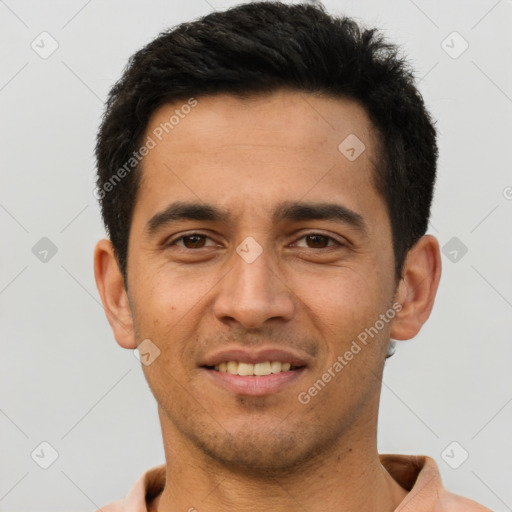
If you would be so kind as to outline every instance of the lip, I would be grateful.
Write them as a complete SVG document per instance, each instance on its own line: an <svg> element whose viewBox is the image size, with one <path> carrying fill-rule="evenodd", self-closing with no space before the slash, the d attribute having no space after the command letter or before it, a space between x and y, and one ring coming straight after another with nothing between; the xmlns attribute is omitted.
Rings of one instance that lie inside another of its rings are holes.
<svg viewBox="0 0 512 512"><path fill-rule="evenodd" d="M214 353L206 357L198 365L204 367L208 366L212 367L221 363L232 361L254 364L269 361L279 361L283 363L289 363L293 366L300 367L308 366L309 358L288 349L269 347L256 350L249 350L246 348L240 348L235 347L231 348L226 348L220 351Z"/></svg>
<svg viewBox="0 0 512 512"><path fill-rule="evenodd" d="M231 392L239 395L262 396L276 393L286 388L303 375L312 361L312 358L289 349L266 346L254 349L235 347L226 347L205 357L200 363L201 369L216 384ZM288 363L297 368L293 370L262 376L248 376L232 375L226 372L222 372L212 369L216 364L232 361L254 364L269 361L278 361L284 363Z"/></svg>
<svg viewBox="0 0 512 512"><path fill-rule="evenodd" d="M233 393L240 395L253 396L261 396L273 394L283 390L299 378L307 371L306 367L302 367L295 370L262 376L248 376L232 375L228 373L202 367L202 369L214 383Z"/></svg>

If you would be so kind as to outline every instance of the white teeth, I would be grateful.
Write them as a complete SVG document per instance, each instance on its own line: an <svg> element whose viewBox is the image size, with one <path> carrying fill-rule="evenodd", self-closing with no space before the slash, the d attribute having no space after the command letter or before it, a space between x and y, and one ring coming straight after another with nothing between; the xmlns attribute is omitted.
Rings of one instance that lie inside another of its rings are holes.
<svg viewBox="0 0 512 512"><path fill-rule="evenodd" d="M291 367L291 363L284 363L277 361L267 361L254 364L242 362L231 361L227 362L223 362L214 366L215 370L222 372L226 372L233 375L250 376L264 376L277 373L290 371Z"/></svg>
<svg viewBox="0 0 512 512"><path fill-rule="evenodd" d="M227 363L227 372L233 375L237 375L238 373L238 363L233 361L231 361Z"/></svg>
<svg viewBox="0 0 512 512"><path fill-rule="evenodd" d="M250 364L242 362L238 362L238 375L247 376L254 375L254 364Z"/></svg>
<svg viewBox="0 0 512 512"><path fill-rule="evenodd" d="M271 362L271 369L272 373L280 373L282 368L282 363L278 361L275 361Z"/></svg>
<svg viewBox="0 0 512 512"><path fill-rule="evenodd" d="M264 362L262 363L258 363L254 365L254 374L258 376L262 376L271 374L271 366L270 362Z"/></svg>

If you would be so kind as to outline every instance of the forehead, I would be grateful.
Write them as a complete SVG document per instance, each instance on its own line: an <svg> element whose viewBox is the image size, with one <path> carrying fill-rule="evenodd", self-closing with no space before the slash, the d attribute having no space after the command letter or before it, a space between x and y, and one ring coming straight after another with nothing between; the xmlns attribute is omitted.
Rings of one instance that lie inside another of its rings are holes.
<svg viewBox="0 0 512 512"><path fill-rule="evenodd" d="M334 98L308 93L283 89L269 94L259 94L242 98L227 94L218 94L194 99L195 106L190 107L191 100L161 105L150 118L146 132L158 142L172 147L173 139L179 138L179 147L173 148L180 153L190 151L201 153L238 144L269 147L276 145L305 150L324 149L333 153L338 151L338 144L349 135L354 135L366 143L366 156L374 152L373 127L363 107L353 100L342 98Z"/></svg>
<svg viewBox="0 0 512 512"><path fill-rule="evenodd" d="M282 199L297 200L303 198L317 202L327 195L354 209L361 208L363 199L375 198L373 175L376 158L374 129L364 109L354 101L285 90L268 94L241 98L226 94L195 98L194 102L186 101L163 105L152 114L146 130L145 140L152 139L153 147L144 158L141 168L142 176L137 202L154 209L162 208L176 197L205 201L235 208L242 215L257 204L263 206Z"/></svg>

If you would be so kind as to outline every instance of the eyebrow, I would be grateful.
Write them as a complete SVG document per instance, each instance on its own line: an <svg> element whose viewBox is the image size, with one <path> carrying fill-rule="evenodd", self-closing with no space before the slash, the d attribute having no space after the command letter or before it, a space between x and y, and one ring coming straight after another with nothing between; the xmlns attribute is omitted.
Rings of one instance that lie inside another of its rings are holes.
<svg viewBox="0 0 512 512"><path fill-rule="evenodd" d="M358 213L340 204L320 202L299 202L287 201L277 205L272 214L272 219L274 223L282 221L289 221L326 220L344 223L367 237L368 232L366 224L362 216ZM186 202L178 201L172 203L163 210L150 218L145 227L146 235L152 235L170 223L186 220L205 221L228 223L231 217L228 211L213 205L199 202Z"/></svg>

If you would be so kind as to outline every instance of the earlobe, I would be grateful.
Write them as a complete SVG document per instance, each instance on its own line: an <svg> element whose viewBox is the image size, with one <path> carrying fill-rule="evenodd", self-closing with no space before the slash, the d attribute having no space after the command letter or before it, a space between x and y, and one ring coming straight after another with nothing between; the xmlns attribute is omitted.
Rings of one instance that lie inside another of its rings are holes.
<svg viewBox="0 0 512 512"><path fill-rule="evenodd" d="M431 235L425 235L411 248L407 255L401 279L395 297L395 301L401 304L402 308L393 321L390 337L397 340L408 340L417 335L423 325L427 320L432 310L441 275L441 260L439 244L436 238Z"/></svg>
<svg viewBox="0 0 512 512"><path fill-rule="evenodd" d="M137 345L134 333L132 314L122 275L119 268L112 244L110 240L104 239L98 242L95 248L94 257L94 268L96 284L101 298L106 315L118 343L121 347L129 349L136 349Z"/></svg>

